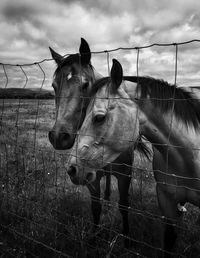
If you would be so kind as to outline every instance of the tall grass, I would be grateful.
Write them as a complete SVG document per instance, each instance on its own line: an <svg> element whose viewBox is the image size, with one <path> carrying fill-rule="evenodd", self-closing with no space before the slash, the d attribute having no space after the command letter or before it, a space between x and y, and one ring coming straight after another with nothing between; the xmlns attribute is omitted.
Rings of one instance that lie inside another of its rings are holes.
<svg viewBox="0 0 200 258"><path fill-rule="evenodd" d="M112 177L112 194L110 203L102 200L103 208L100 225L97 231L93 233L93 226L90 205L90 196L86 188L82 186L74 186L69 179L64 166L67 159L67 152L55 152L49 142L47 136L48 130L52 127L54 120L54 100L5 100L0 102L0 112L1 116L0 129L0 193L1 207L0 250L2 257L107 257L141 257L160 257L162 252L158 250L161 246L162 223L156 197L155 183L149 162L137 155L133 167L133 176L130 191L130 202L129 219L131 231L130 235L133 245L129 250L124 248L121 232L122 222L117 203L119 198L116 179ZM175 251L188 257L200 257L199 226L196 222L198 218L198 209L188 204L188 212L180 223L179 236ZM105 179L101 181L102 194L105 187Z"/></svg>

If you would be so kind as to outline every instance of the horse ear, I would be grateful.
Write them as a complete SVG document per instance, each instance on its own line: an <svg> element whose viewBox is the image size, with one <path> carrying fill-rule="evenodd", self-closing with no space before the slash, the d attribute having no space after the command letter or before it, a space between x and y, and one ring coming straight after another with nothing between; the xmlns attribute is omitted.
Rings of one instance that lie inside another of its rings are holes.
<svg viewBox="0 0 200 258"><path fill-rule="evenodd" d="M123 70L121 64L115 59L113 59L113 64L111 70L111 78L113 90L114 88L115 90L118 89L122 82L123 76Z"/></svg>
<svg viewBox="0 0 200 258"><path fill-rule="evenodd" d="M91 57L91 53L90 48L86 40L82 38L81 37L81 42L79 50L79 52L81 56L81 62L82 64L86 64L86 65L90 63Z"/></svg>
<svg viewBox="0 0 200 258"><path fill-rule="evenodd" d="M58 65L60 64L62 60L62 56L56 52L50 47L49 47L52 57Z"/></svg>

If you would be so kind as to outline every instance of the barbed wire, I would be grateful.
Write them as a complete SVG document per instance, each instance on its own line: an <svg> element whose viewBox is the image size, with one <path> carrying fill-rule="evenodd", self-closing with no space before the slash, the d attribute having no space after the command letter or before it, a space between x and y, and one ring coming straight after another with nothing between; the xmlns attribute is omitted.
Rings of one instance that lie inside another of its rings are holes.
<svg viewBox="0 0 200 258"><path fill-rule="evenodd" d="M170 46L174 46L174 47L182 45L185 45L197 42L198 44L200 41L200 39L192 39L194 40L185 41L174 43L154 43L147 45L143 46L131 47L120 47L107 50L99 51L91 51L92 54L100 54L114 52L121 50L138 50L142 49L151 48L154 46L163 47ZM0 65L15 66L28 66L41 64L45 62L51 61L54 59L50 58L46 58L44 59L36 62L20 64L4 63L0 62ZM62 56L65 57L73 54L75 53L68 53L64 55ZM77 54L79 54L78 52Z"/></svg>
<svg viewBox="0 0 200 258"><path fill-rule="evenodd" d="M167 252L154 243L148 241L148 239L124 235L120 233L115 229L115 225L108 226L106 223L102 222L99 226L97 233L91 232L91 228L96 226L86 215L82 203L84 198L82 193L83 187L78 191L68 183L69 179L66 169L66 155L71 156L69 152L61 153L57 153L48 146L46 137L44 146L40 146L40 131L43 125L40 121L40 110L43 110L43 103L39 100L34 100L34 107L32 127L24 136L22 130L26 131L26 127L20 124L20 116L25 102L21 99L15 100L17 105L15 109L13 108L15 116L9 114L11 108L6 105L6 100L2 99L1 104L0 131L1 135L0 142L0 192L2 210L0 228L0 252L16 257L17 252L27 252L33 257L41 257L33 248L29 248L28 242L48 250L58 257L78 257L82 251L82 257L87 257L88 252L92 252L93 248L97 252L105 257L119 257L118 243L123 239L128 239L141 247L139 248L122 249L121 255L132 255L144 258L149 257L142 249L152 250L153 254L155 254ZM137 54L136 63L136 73L139 78L139 70L140 50L150 48L155 46L162 47L171 46L175 48L175 76L174 85L177 85L178 53L178 47L185 44L200 43L200 39L176 43L154 43L149 45L138 47L121 47L108 50L90 52L93 54L102 54L106 55L108 74L110 73L109 54L121 50L135 50ZM142 205L142 208L137 208L120 204L120 209L129 212L130 216L139 216L141 220L149 220L157 226L157 222L175 226L177 230L182 231L182 235L189 231L185 224L177 224L176 220L166 221L167 218L154 211L147 211ZM38 62L23 64L18 64L0 63L2 67L5 80L3 89L7 89L10 77L7 72L7 66L18 67L21 71L24 80L23 89L27 88L29 78L24 68L27 66L37 66L41 72L42 78L39 90L42 91L46 78L46 72L41 64L54 60L52 59L44 59ZM177 179L182 180L192 180L199 182L200 178L178 175L173 171L169 171L167 166L166 171L156 170L157 173L174 178L176 183L168 183L160 181L155 182L158 184L176 188L176 191L183 188L197 193L198 195L200 190L195 188L177 184ZM145 183L155 187L152 168L145 168L133 163L132 166L122 163L127 168L132 169L133 173L125 175L113 169L112 174L138 180L136 174L148 173L149 176L145 179ZM116 208L117 203L115 200L105 201L101 194L100 199L95 196L91 196L93 202L104 204L104 212L108 213L111 208ZM64 198L70 196L73 206L77 200L78 209L67 210L62 208ZM8 245L2 237L4 233L4 239L9 238L9 233L11 233L14 239L23 239L24 243L16 247L15 242ZM165 147L169 148L183 148L182 146L174 145L170 143L173 115L172 111L171 120L171 124L168 136L169 140ZM89 243L88 238L93 235L99 243L96 247ZM72 243L70 242L75 241L80 250L73 250L73 246L67 247L67 242ZM184 253L180 253L172 252L173 257L186 257ZM58 239L63 237L65 241L64 247L58 245ZM175 91L173 97L165 100L174 102ZM191 147L192 150L199 151L200 149L195 147ZM29 138L30 134L30 130L32 133L32 143ZM111 172L104 170L103 175ZM184 101L184 99L176 99L176 101ZM44 130L50 129L48 124ZM74 231L78 233L74 238ZM58 171L62 169L62 175ZM131 140L122 139L126 142ZM161 100L158 97L154 100ZM24 142L25 135L27 142ZM114 166L118 163L112 163ZM75 157L79 157L76 153ZM67 54L64 57L71 55Z"/></svg>

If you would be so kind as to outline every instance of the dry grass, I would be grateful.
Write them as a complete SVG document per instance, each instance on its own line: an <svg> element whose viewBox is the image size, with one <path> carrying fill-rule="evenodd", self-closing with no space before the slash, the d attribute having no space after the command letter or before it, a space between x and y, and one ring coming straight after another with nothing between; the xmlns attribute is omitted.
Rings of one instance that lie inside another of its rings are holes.
<svg viewBox="0 0 200 258"><path fill-rule="evenodd" d="M12 100L0 100L0 112L2 119L0 123L0 141L1 217L0 245L1 257L63 257L67 256L72 257L140 257L134 253L138 253L146 257L160 257L160 252L151 247L160 247L162 228L162 222L149 214L150 213L159 215L153 175L148 171L151 167L150 163L137 156L134 164L133 177L130 192L130 208L129 216L131 232L130 237L139 242L127 251L123 246L123 239L120 235L122 226L121 216L118 210L118 194L116 178L112 178L112 194L110 203L103 202L103 210L101 218L101 224L96 234L91 230L93 229L89 194L85 187L78 187L73 185L66 174L64 166L68 152L55 153L48 140L47 134L54 121L54 100ZM200 257L199 226L196 222L198 218L199 210L188 204L188 211L180 225L184 230L179 230L179 237L175 252L189 257ZM105 179L101 179L102 193L105 186Z"/></svg>

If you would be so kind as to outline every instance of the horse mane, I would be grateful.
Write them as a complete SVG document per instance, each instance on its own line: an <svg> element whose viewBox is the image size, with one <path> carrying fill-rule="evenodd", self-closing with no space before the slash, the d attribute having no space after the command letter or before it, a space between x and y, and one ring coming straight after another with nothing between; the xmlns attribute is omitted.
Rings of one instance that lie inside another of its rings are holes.
<svg viewBox="0 0 200 258"><path fill-rule="evenodd" d="M156 107L154 108L159 108L163 113L167 113L173 109L175 116L188 126L191 125L193 126L195 130L199 128L200 124L200 100L196 99L193 93L186 90L186 89L178 87L167 82L163 80L157 79L151 77L125 76L124 79L133 82L137 83L137 89L140 93L140 100L147 99L151 99L151 103Z"/></svg>
<svg viewBox="0 0 200 258"><path fill-rule="evenodd" d="M150 149L145 142L147 141L145 137L143 135L139 134L139 136L137 140L136 149L136 150L144 156L150 161L151 161L152 153L151 149Z"/></svg>
<svg viewBox="0 0 200 258"><path fill-rule="evenodd" d="M192 125L196 131L200 125L200 101L194 97L196 96L192 92L188 91L182 87L178 87L163 80L157 79L151 77L143 76L124 76L123 79L132 82L137 83L137 91L140 92L140 100L150 99L155 108L159 108L161 112L166 113L173 111L177 119L180 119L187 127ZM106 84L111 82L110 77L105 77L98 80L94 83L92 87L91 96L95 95L97 91L101 88ZM143 101L140 102L141 106Z"/></svg>

